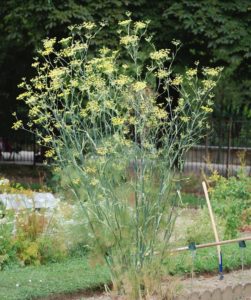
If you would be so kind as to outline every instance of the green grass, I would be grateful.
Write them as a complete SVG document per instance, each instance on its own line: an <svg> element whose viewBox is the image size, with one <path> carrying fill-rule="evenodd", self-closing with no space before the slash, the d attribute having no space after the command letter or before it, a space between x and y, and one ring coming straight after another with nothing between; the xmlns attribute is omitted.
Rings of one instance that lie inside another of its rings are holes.
<svg viewBox="0 0 251 300"><path fill-rule="evenodd" d="M216 247L197 249L194 262L194 271L199 274L200 273L217 273L218 269L218 259ZM171 258L172 258L167 264L169 271L172 275L176 274L183 275L191 272L192 262L192 255L191 251L186 251L173 254ZM238 243L235 244L222 245L223 264L223 268L226 272L237 269L241 267L241 259L242 255ZM247 241L246 243L247 247L243 250L244 256L244 265L246 268L251 267L251 242Z"/></svg>
<svg viewBox="0 0 251 300"><path fill-rule="evenodd" d="M70 258L64 262L51 264L46 266L18 268L2 271L0 273L0 300L24 300L33 299L39 297L45 297L54 294L66 293L71 293L83 290L95 289L109 282L109 274L107 268L99 266L95 268L89 267L86 257L81 258ZM194 270L197 273L217 273L218 265L216 247L199 249L198 248L195 259ZM192 261L192 256L190 251L187 251L173 254L170 260L166 262L166 267L172 275L182 275L191 273ZM237 243L235 244L225 245L222 247L223 257L224 272L236 269L241 268L241 251ZM251 242L247 242L247 248L244 249L245 253L244 263L246 268L251 266Z"/></svg>
<svg viewBox="0 0 251 300"><path fill-rule="evenodd" d="M53 294L77 292L78 291L88 289L94 289L103 284L109 281L109 275L107 269L104 267L93 268L89 266L85 257L81 258L73 258L61 263L55 263L44 266L19 268L2 271L0 273L0 300L22 300L33 299L37 297L45 297Z"/></svg>
<svg viewBox="0 0 251 300"><path fill-rule="evenodd" d="M191 193L182 193L181 195L182 199L182 203L185 207L194 208L202 208L204 205L206 203L204 198Z"/></svg>

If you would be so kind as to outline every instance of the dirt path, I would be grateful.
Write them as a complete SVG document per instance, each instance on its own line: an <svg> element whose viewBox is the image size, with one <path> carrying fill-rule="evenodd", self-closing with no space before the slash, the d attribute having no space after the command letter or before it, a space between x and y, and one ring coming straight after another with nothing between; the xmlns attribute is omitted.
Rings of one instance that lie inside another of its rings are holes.
<svg viewBox="0 0 251 300"><path fill-rule="evenodd" d="M181 295L191 298L188 295L194 292L201 294L206 291L209 291L213 293L213 291L219 289L223 291L228 287L234 288L239 285L244 285L250 283L251 285L251 270L247 270L241 271L235 271L230 273L224 274L224 279L220 281L218 275L212 276L202 276L192 279L191 278L185 279L180 279L179 284L181 288L180 296ZM66 298L72 300L84 300L82 299L89 300L113 300L115 299L109 296L104 293L102 294L90 296L84 295L77 298ZM117 298L117 300L122 300L122 298ZM250 296L251 298L251 293ZM247 299L249 298L244 298ZM154 296L153 299L154 300Z"/></svg>
<svg viewBox="0 0 251 300"><path fill-rule="evenodd" d="M216 289L220 289L222 290L226 288L227 287L232 287L232 288L238 285L244 285L250 283L251 283L251 270L245 270L243 271L239 270L241 271L236 271L225 274L224 275L224 279L219 281L219 277L217 275L208 277L209 276L201 276L192 280L191 278L183 280L181 280L182 290L182 294L188 294L195 291L199 293L201 293L205 291L206 290L212 291Z"/></svg>

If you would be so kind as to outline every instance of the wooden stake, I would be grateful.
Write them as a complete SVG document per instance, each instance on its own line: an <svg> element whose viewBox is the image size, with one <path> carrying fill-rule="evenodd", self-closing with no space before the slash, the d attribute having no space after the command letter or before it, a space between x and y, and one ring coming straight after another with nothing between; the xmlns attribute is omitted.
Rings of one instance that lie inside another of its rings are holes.
<svg viewBox="0 0 251 300"><path fill-rule="evenodd" d="M213 230L215 238L216 243L219 243L219 238L218 234L214 217L211 205L209 198L207 187L205 182L203 180L202 184L206 200L209 212L210 217ZM223 272L222 267L222 256L220 244L219 244L215 247L217 247L218 256L219 266L220 279L224 278L223 277L222 272Z"/></svg>

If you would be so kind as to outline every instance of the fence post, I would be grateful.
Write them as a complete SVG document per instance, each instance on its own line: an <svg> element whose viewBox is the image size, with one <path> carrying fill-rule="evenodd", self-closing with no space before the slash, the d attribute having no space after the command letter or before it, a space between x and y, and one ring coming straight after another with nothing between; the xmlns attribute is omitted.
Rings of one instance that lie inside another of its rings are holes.
<svg viewBox="0 0 251 300"><path fill-rule="evenodd" d="M226 175L228 179L229 176L229 171L230 163L231 147L232 131L232 118L230 118L228 126L228 139L227 154L227 158Z"/></svg>
<svg viewBox="0 0 251 300"><path fill-rule="evenodd" d="M37 165L36 164L36 141L35 134L33 134L33 166Z"/></svg>

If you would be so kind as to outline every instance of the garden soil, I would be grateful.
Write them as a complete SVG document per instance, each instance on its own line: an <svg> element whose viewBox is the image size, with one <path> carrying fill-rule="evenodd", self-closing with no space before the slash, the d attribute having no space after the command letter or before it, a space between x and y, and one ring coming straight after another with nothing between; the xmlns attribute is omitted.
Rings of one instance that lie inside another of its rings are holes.
<svg viewBox="0 0 251 300"><path fill-rule="evenodd" d="M241 299L246 300L251 299L251 269L249 270L240 270L225 274L223 280L219 280L219 277L216 275L206 275L197 277L193 279L189 278L181 278L177 281L178 289L180 290L179 297L175 298L176 300L183 299L203 299L205 298L197 298L191 295L198 295L206 294L207 292L211 295L219 293L224 293L225 289L229 291L229 298L225 298L228 300L232 300ZM73 295L57 295L42 299L40 300L116 300L126 300L122 297L113 297L103 292L89 292L77 293ZM245 297L236 298L234 294L236 290L240 289L241 285L242 287L247 286L250 292L250 295L245 294ZM209 297L205 299L215 300L216 298ZM156 300L157 298L153 296L151 300ZM221 295L219 299L224 299ZM162 285L165 285L164 281Z"/></svg>

